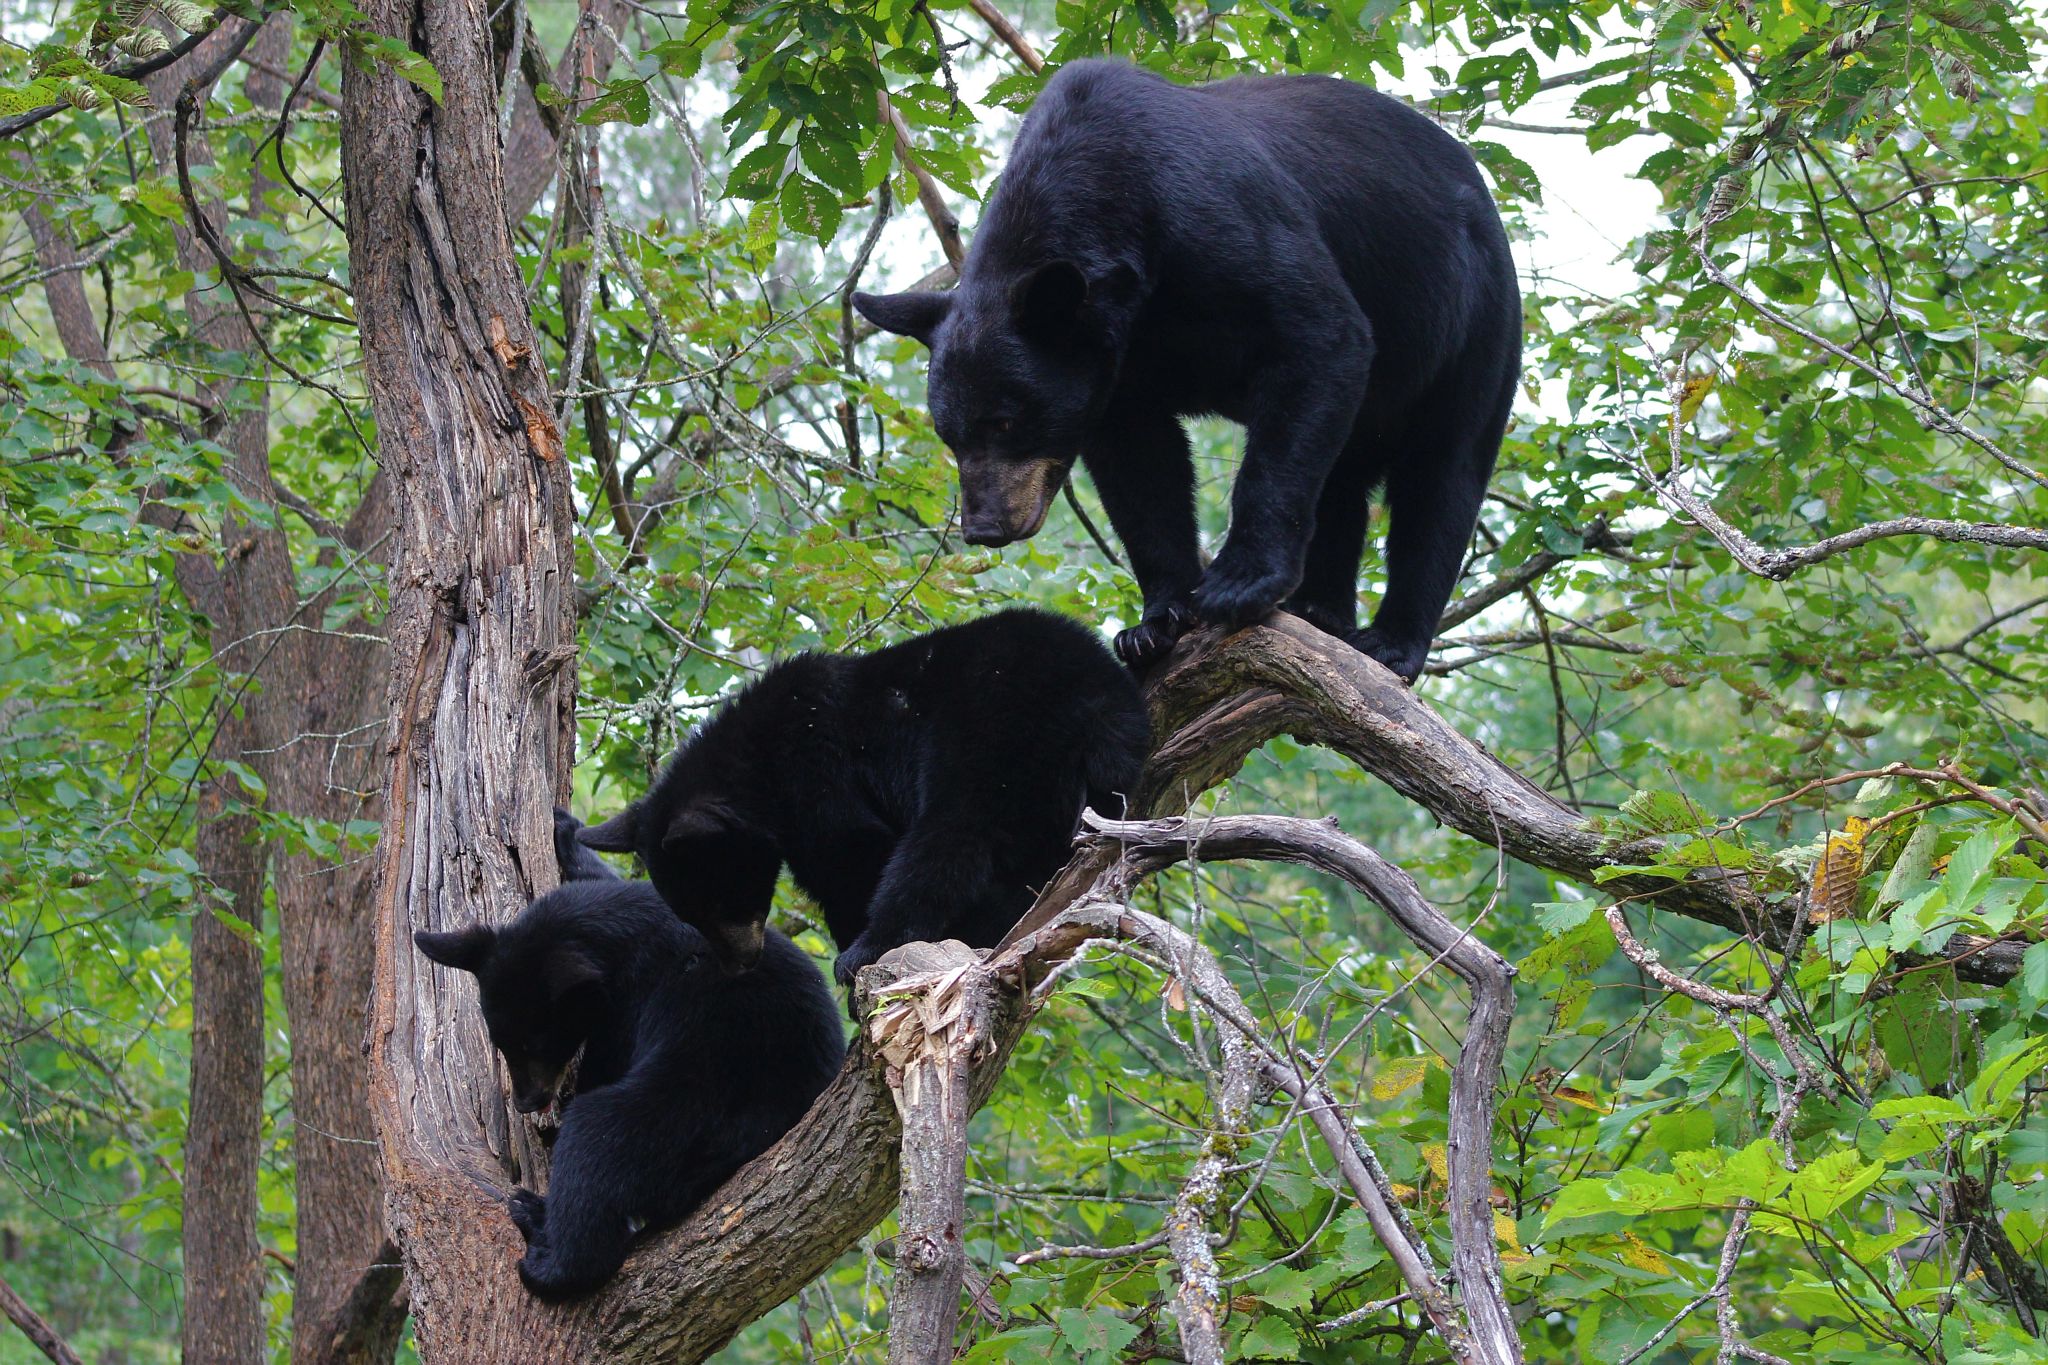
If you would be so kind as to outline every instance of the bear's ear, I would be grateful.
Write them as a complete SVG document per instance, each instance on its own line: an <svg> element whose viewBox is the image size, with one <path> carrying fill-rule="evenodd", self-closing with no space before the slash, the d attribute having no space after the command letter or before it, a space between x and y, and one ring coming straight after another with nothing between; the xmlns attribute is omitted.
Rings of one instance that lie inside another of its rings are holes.
<svg viewBox="0 0 2048 1365"><path fill-rule="evenodd" d="M745 833L748 827L743 817L731 806L716 796L702 795L693 798L674 814L661 840L665 847L697 839L729 836Z"/></svg>
<svg viewBox="0 0 2048 1365"><path fill-rule="evenodd" d="M856 291L852 300L857 311L877 327L888 332L912 337L929 346L939 325L951 311L954 300L951 292L933 291L916 291L887 295L876 295Z"/></svg>
<svg viewBox="0 0 2048 1365"><path fill-rule="evenodd" d="M574 991L602 984L602 970L578 947L567 943L556 946L547 956L543 965L544 978L551 1003L559 1001Z"/></svg>
<svg viewBox="0 0 2048 1365"><path fill-rule="evenodd" d="M415 945L429 960L453 969L474 973L480 969L495 947L496 931L487 925L474 925L465 929L445 932L419 931L414 936Z"/></svg>
<svg viewBox="0 0 2048 1365"><path fill-rule="evenodd" d="M585 847L602 852L629 853L637 851L638 823L638 805L631 805L614 817L596 826L584 826L576 831L576 840Z"/></svg>
<svg viewBox="0 0 2048 1365"><path fill-rule="evenodd" d="M1069 334L1079 327L1090 295L1089 281L1078 265L1068 260L1054 260L1039 266L1013 286L1011 294L1012 309L1021 330L1044 337L1056 337Z"/></svg>

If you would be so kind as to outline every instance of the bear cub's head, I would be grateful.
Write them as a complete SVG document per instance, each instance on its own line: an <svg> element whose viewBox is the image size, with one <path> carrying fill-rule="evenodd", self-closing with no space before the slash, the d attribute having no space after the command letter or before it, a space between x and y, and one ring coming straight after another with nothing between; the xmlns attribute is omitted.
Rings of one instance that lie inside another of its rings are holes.
<svg viewBox="0 0 2048 1365"><path fill-rule="evenodd" d="M652 885L679 919L700 933L720 968L729 976L751 971L763 954L767 919L782 858L776 839L720 796L691 788L690 749L685 748L648 797L601 824L580 829L575 836L585 847L604 852L637 854Z"/></svg>
<svg viewBox="0 0 2048 1365"><path fill-rule="evenodd" d="M546 898L503 930L481 925L448 932L419 931L413 938L417 947L430 961L477 976L483 1014L492 1044L504 1058L512 1082L515 1106L520 1113L540 1112L554 1102L567 1069L603 1015L606 1003L604 971L585 946L553 934L526 932L525 920Z"/></svg>
<svg viewBox="0 0 2048 1365"><path fill-rule="evenodd" d="M1001 546L1036 535L1078 456L1085 434L1100 417L1116 375L1119 356L1115 309L1103 307L1106 290L1074 261L1052 260L1023 271L975 270L954 292L922 291L880 296L856 292L852 301L860 313L882 330L919 339L931 349L927 402L936 431L956 457L960 476L963 538L975 545Z"/></svg>

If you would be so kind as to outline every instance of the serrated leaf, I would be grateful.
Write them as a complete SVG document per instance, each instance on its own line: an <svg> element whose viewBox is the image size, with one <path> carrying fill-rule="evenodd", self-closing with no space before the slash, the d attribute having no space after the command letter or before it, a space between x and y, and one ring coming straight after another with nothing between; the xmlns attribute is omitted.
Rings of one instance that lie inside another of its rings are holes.
<svg viewBox="0 0 2048 1365"><path fill-rule="evenodd" d="M1269 1359L1298 1360L1301 1349L1300 1340L1291 1324L1279 1315L1267 1315L1259 1320L1241 1339L1238 1349L1239 1357L1245 1359Z"/></svg>
<svg viewBox="0 0 2048 1365"><path fill-rule="evenodd" d="M835 235L842 217L842 210L838 196L825 186L802 175L792 175L784 181L779 199L784 221L797 230L826 244Z"/></svg>
<svg viewBox="0 0 2048 1365"><path fill-rule="evenodd" d="M800 135L797 144L803 166L826 184L850 199L865 194L864 174L858 151L852 144L824 135L814 128L808 128Z"/></svg>

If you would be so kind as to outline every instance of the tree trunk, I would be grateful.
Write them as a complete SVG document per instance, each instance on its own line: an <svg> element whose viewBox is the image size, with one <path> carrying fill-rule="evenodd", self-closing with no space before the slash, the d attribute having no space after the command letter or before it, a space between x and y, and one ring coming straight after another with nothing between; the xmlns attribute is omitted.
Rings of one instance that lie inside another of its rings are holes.
<svg viewBox="0 0 2048 1365"><path fill-rule="evenodd" d="M202 793L195 857L227 904L201 904L194 913L190 938L192 997L190 1104L184 1150L185 1192L183 1227L185 1294L182 1357L189 1362L258 1361L265 1357L264 1273L257 1224L263 1074L263 973L261 935L264 868L253 817L240 810L240 785L223 774L208 781ZM242 726L224 721L215 734L215 754L234 751Z"/></svg>
<svg viewBox="0 0 2048 1365"><path fill-rule="evenodd" d="M387 1216L405 1261L418 1338L429 1360L579 1359L567 1314L542 1309L515 1279L519 1239L501 1206L517 1182L541 1183L542 1154L529 1126L512 1118L470 985L437 972L410 947L412 930L506 920L555 881L551 809L564 789L573 740L573 555L571 490L506 225L492 61L481 10L443 0L389 0L369 7L372 26L421 50L442 78L439 102L385 69L352 63L345 76L343 147L351 258L367 377L398 511L390 612L389 772L374 902L376 971L371 1010L372 1109L381 1146Z"/></svg>

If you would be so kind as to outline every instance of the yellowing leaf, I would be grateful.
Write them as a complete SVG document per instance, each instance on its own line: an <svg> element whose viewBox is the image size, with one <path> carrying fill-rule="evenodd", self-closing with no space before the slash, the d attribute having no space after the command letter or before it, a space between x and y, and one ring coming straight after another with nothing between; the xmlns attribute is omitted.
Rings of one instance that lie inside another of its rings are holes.
<svg viewBox="0 0 2048 1365"><path fill-rule="evenodd" d="M1181 981L1177 976L1168 980L1165 995L1166 1002L1169 1008L1177 1012L1185 1012L1187 1007L1185 991Z"/></svg>
<svg viewBox="0 0 2048 1365"><path fill-rule="evenodd" d="M1421 1149L1421 1153L1431 1173L1440 1181L1448 1183L1447 1150L1445 1144L1426 1144Z"/></svg>
<svg viewBox="0 0 2048 1365"><path fill-rule="evenodd" d="M1689 423L1694 419L1703 403L1714 387L1716 380L1715 375L1710 372L1688 376L1683 385L1678 406L1678 419L1681 424Z"/></svg>
<svg viewBox="0 0 2048 1365"><path fill-rule="evenodd" d="M1496 1237L1504 1259L1511 1253L1522 1254L1517 1224L1514 1218L1504 1211L1494 1210L1494 1226Z"/></svg>
<svg viewBox="0 0 2048 1365"><path fill-rule="evenodd" d="M1829 834L1825 850L1815 864L1810 891L1811 919L1816 923L1824 923L1848 915L1855 907L1857 885L1862 869L1864 841L1871 823L1859 817L1850 817L1843 832Z"/></svg>
<svg viewBox="0 0 2048 1365"><path fill-rule="evenodd" d="M1589 1092L1567 1086L1558 1086L1551 1093L1557 1098L1598 1113L1607 1113L1607 1106Z"/></svg>
<svg viewBox="0 0 2048 1365"><path fill-rule="evenodd" d="M1633 1233L1622 1233L1623 1245L1619 1258L1625 1263L1636 1268L1656 1272L1667 1272L1670 1266L1663 1256Z"/></svg>
<svg viewBox="0 0 2048 1365"><path fill-rule="evenodd" d="M1421 1083L1427 1072L1431 1059L1424 1056L1400 1056L1385 1060L1371 1082L1370 1093L1375 1100L1390 1100Z"/></svg>

